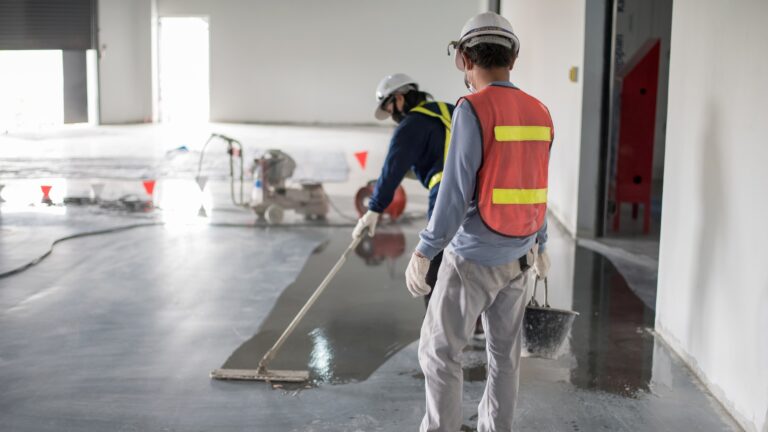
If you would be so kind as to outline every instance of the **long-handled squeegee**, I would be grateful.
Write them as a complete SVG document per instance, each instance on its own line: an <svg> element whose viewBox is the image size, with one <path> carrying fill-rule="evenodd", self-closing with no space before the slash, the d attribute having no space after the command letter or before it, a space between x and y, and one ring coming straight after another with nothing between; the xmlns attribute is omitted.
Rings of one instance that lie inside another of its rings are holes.
<svg viewBox="0 0 768 432"><path fill-rule="evenodd" d="M343 265L351 251L355 249L362 239L362 235L355 238L317 288L274 344L266 353L259 362L257 369L217 369L211 372L210 378L228 380L258 380L270 382L303 382L309 380L309 370L268 370L268 365L277 354L284 343L294 330Z"/></svg>

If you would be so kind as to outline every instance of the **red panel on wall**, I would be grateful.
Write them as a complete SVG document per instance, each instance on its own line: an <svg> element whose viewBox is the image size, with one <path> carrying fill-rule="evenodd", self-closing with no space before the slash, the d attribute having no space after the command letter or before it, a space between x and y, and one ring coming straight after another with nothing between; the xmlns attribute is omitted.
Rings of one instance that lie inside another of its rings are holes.
<svg viewBox="0 0 768 432"><path fill-rule="evenodd" d="M614 230L619 231L620 210L622 203L631 203L636 211L637 204L642 204L644 212L644 232L650 232L650 213L652 186L653 155L654 145L660 52L660 40L655 40L648 43L627 66L622 80L621 95L621 110L619 116L619 131L615 191L616 212L614 216Z"/></svg>

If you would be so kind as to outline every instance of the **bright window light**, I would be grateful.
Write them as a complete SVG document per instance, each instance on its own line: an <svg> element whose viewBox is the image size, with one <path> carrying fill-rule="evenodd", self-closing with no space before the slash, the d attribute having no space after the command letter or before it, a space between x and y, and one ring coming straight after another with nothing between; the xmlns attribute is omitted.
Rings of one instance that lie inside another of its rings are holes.
<svg viewBox="0 0 768 432"><path fill-rule="evenodd" d="M189 123L209 121L209 59L208 20L202 17L160 17L160 24L158 57L159 55L159 78L160 118L162 122Z"/></svg>
<svg viewBox="0 0 768 432"><path fill-rule="evenodd" d="M20 51L0 51L0 132L20 130L35 130L63 124L63 77L62 54L61 50L22 50Z"/></svg>

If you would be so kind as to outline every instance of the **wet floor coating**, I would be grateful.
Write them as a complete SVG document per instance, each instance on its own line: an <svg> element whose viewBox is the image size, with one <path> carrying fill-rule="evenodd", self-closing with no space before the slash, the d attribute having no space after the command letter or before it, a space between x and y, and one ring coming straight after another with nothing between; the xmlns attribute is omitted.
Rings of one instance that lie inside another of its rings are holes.
<svg viewBox="0 0 768 432"><path fill-rule="evenodd" d="M417 239L412 231L408 237L398 228L380 230L377 236L348 261L326 291L272 363L274 369L309 370L313 381L336 384L364 380L396 352L417 339L424 312L423 306L412 300L404 288L404 272L408 257L397 256L403 251L412 249ZM577 247L575 252L574 299L573 309L581 313L574 323L570 339L564 350L548 355L568 369L571 384L584 389L603 391L634 398L649 390L654 342L652 331L655 315L629 288L624 279L607 259L585 248ZM255 369L260 359L308 298L349 243L349 236L338 235L320 244L312 254L296 279L281 295L255 335L235 350L221 367L227 369ZM473 341L465 353L465 379L473 381L485 380L485 358L483 341ZM387 258L387 249L372 245L384 243L391 252Z"/></svg>
<svg viewBox="0 0 768 432"><path fill-rule="evenodd" d="M16 259L37 255L60 235L133 223L138 216L161 221L165 225L60 243L50 257L28 271L0 280L0 430L22 431L168 430L173 431L413 431L423 414L424 392L416 355L416 340L406 345L411 329L394 324L398 334L363 355L362 369L354 362L356 347L375 342L352 332L367 325L367 316L354 310L355 320L345 320L346 310L327 304L302 332L303 342L284 352L317 371L318 387L304 392L276 391L262 383L213 382L207 373L232 359L265 329L280 327L285 319L275 314L300 305L307 294L294 284L306 276L308 287L325 269L310 270L317 259L335 260L335 255L311 254L320 244L336 239L347 241L351 228L307 227L254 229L253 215L229 205L229 183L224 181L228 160L221 147L213 148L202 169L212 179L202 193L193 180L197 152L212 130L242 139L247 149L281 148L294 155L300 167L335 176L350 166L348 183L325 185L348 197L337 202L351 214L351 192L378 174L391 130L380 128L328 128L216 125L206 129L167 132L162 126L113 127L73 132L69 135L0 137L4 153L0 168L3 204L0 208L0 267ZM623 279L599 256L576 249L569 237L550 224L553 290L552 306L579 310L572 336L557 359L524 358L515 427L519 431L584 431L739 430L671 352L646 329L653 326L653 315L625 290ZM377 244L366 243L345 271L376 274L376 280L395 285L422 220L404 228L406 245L396 236L380 237ZM128 194L144 197L143 179L158 176L154 212L143 214L59 205L66 196L89 196L93 183L106 183L101 196L110 201ZM465 352L464 429L472 431L485 379L485 352L476 343ZM402 287L376 293L384 308L406 304L417 318L424 311L421 300L412 300ZM409 209L424 194L419 184L404 182L409 191ZM51 182L54 206L42 206L40 185ZM369 150L368 170L359 168L352 153ZM383 273L394 257L400 268L390 281ZM341 305L364 300L338 287L348 298L338 300ZM330 288L323 301L338 301ZM200 203L207 212L200 224ZM190 152L175 151L185 145Z"/></svg>
<svg viewBox="0 0 768 432"><path fill-rule="evenodd" d="M412 299L405 288L404 272L409 256L402 253L415 247L413 229L408 239L399 227L385 227L379 229L376 237L369 239L351 256L271 363L273 369L309 370L312 381L338 384L366 379L394 354L418 339L424 308L421 303ZM295 281L285 289L260 327L258 333L238 347L221 367L227 369L256 369L261 358L293 318L351 242L348 232L340 232L323 242L315 249Z"/></svg>
<svg viewBox="0 0 768 432"><path fill-rule="evenodd" d="M607 259L585 248L576 247L576 271L574 283L574 309L582 314L575 319L567 344L555 354L541 357L524 350L523 355L529 361L548 365L567 373L560 375L560 379L578 388L610 393L629 398L636 398L649 393L652 376L654 341L652 332L654 313L631 291L622 277ZM464 377L465 381L485 381L487 372L484 341L473 340L463 353ZM419 372L413 374L414 378L423 379L423 375Z"/></svg>
<svg viewBox="0 0 768 432"><path fill-rule="evenodd" d="M644 392L648 392L652 376L654 341L652 333L655 315L629 287L626 281L609 260L601 255L578 246L575 254L576 272L574 278L574 301L573 308L582 314L574 322L571 338L570 350L578 365L570 372L571 384L586 389L603 391L629 397L635 397Z"/></svg>
<svg viewBox="0 0 768 432"><path fill-rule="evenodd" d="M354 287L362 286L361 296L349 286L330 287L302 333L304 342L293 345L274 365L284 367L293 354L319 378L319 387L298 393L276 391L260 383L211 382L207 372L231 360L254 338L270 327L282 328L280 313L299 306L317 281L339 255L332 243L347 245L349 229L334 228L266 229L200 227L184 230L158 227L67 242L39 266L0 282L0 388L0 422L11 431L98 430L226 430L301 431L412 430L423 410L423 387L416 358L416 330L383 316L385 310L407 323L420 321L424 309L420 299L411 299L402 285L402 270L420 224L403 227L405 246L395 236L377 245L365 244L344 269ZM521 390L516 426L522 431L545 430L736 430L676 358L645 329L653 325L653 314L627 289L622 278L608 262L591 252L574 247L572 284L556 284L553 305L579 310L571 340L557 359L524 358L522 365ZM472 430L485 376L484 352L478 344L466 351L465 430ZM392 325L393 330L371 327L374 321ZM372 316L350 308L363 305ZM392 308L412 308L412 314ZM363 354L354 346L367 346Z"/></svg>

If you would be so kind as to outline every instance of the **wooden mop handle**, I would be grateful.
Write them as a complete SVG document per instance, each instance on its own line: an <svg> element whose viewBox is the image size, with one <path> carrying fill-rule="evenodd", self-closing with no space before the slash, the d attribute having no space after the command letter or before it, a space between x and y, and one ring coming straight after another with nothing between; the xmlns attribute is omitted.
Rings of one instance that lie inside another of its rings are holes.
<svg viewBox="0 0 768 432"><path fill-rule="evenodd" d="M300 310L272 347L266 353L259 362L258 371L264 371L269 363L276 355L286 340L295 329L311 307L322 293L333 278L338 272L346 260L350 252L356 248L364 236L361 235L353 239L353 240L333 267Z"/></svg>

